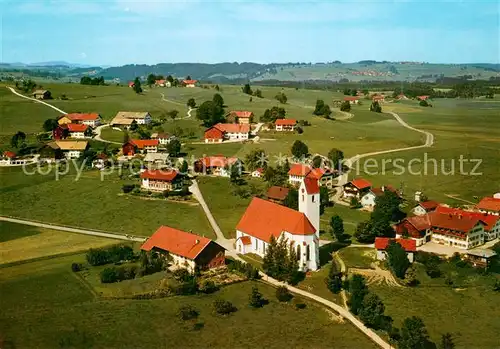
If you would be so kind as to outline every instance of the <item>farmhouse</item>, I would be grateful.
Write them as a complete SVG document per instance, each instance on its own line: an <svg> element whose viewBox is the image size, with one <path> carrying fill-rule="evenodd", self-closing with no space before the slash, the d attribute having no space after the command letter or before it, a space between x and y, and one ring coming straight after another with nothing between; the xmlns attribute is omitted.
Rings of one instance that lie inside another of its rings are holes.
<svg viewBox="0 0 500 349"><path fill-rule="evenodd" d="M240 124L249 124L253 122L253 118L254 116L253 112L249 111L231 111L230 116L234 118L235 122L239 123Z"/></svg>
<svg viewBox="0 0 500 349"><path fill-rule="evenodd" d="M354 104L358 104L359 102L360 97L356 96L346 96L345 98L344 96L344 101L348 101L351 105Z"/></svg>
<svg viewBox="0 0 500 349"><path fill-rule="evenodd" d="M300 185L304 178L311 178L317 181L319 186L324 186L330 189L333 185L334 173L326 169L318 168L314 169L307 165L299 164L293 164L288 172L289 178L289 183L293 185Z"/></svg>
<svg viewBox="0 0 500 349"><path fill-rule="evenodd" d="M275 123L275 127L276 131L294 131L297 121L294 119L277 119Z"/></svg>
<svg viewBox="0 0 500 349"><path fill-rule="evenodd" d="M451 246L461 249L469 249L484 244L484 230L485 224L482 220L473 217L449 214L448 215L435 212L430 215L432 235L431 237L431 241L444 245Z"/></svg>
<svg viewBox="0 0 500 349"><path fill-rule="evenodd" d="M500 215L500 198L492 197L485 197L476 205L476 209L483 213L487 213L495 215Z"/></svg>
<svg viewBox="0 0 500 349"><path fill-rule="evenodd" d="M187 268L191 273L197 270L205 270L220 267L225 265L225 249L215 242L207 238L190 233L166 226L161 226L140 248L145 251L156 251L172 259L172 262L175 266Z"/></svg>
<svg viewBox="0 0 500 349"><path fill-rule="evenodd" d="M360 202L363 207L367 209L373 209L376 205L376 198L382 196L386 191L390 191L394 193L399 197L401 198L399 191L397 190L393 187L389 185L385 186L383 186L379 188L372 188L365 194L361 197L361 202Z"/></svg>
<svg viewBox="0 0 500 349"><path fill-rule="evenodd" d="M163 132L159 133L153 133L151 136L152 139L157 139L160 145L166 145L170 143L171 141L172 140L176 138L176 137L167 133Z"/></svg>
<svg viewBox="0 0 500 349"><path fill-rule="evenodd" d="M418 96L416 97L418 101L419 100L422 101L422 100L426 100L430 98L430 96L424 95L420 96Z"/></svg>
<svg viewBox="0 0 500 349"><path fill-rule="evenodd" d="M158 150L158 144L159 144L158 140L143 140L133 139L130 140L122 146L122 152L124 156L134 156L137 152L146 153L156 153Z"/></svg>
<svg viewBox="0 0 500 349"><path fill-rule="evenodd" d="M362 196L369 192L372 186L372 184L368 181L362 178L352 180L344 185L343 198L345 199L349 199L353 197L354 197L359 200L360 200Z"/></svg>
<svg viewBox="0 0 500 349"><path fill-rule="evenodd" d="M92 167L101 170L108 166L109 166L108 156L106 154L102 153L98 154L97 154L96 158L92 163Z"/></svg>
<svg viewBox="0 0 500 349"><path fill-rule="evenodd" d="M140 177L142 181L141 186L142 189L147 190L160 192L169 191L174 191L182 189L182 176L175 170L148 170L141 172Z"/></svg>
<svg viewBox="0 0 500 349"><path fill-rule="evenodd" d="M394 239L383 237L375 237L375 247L377 251L377 260L385 260L387 257L387 249L390 243L393 242L398 243L405 251L408 259L412 264L414 260L414 255L416 251L416 244L414 240L410 239Z"/></svg>
<svg viewBox="0 0 500 349"><path fill-rule="evenodd" d="M431 228L432 226L429 215L422 215L418 216L414 216L408 217L393 226L396 233L396 238L410 238L416 242L416 246L420 246L431 240L431 236L432 232Z"/></svg>
<svg viewBox="0 0 500 349"><path fill-rule="evenodd" d="M216 156L212 156L204 157L198 160L194 164L194 171L198 173L209 174L222 177L230 177L230 168L233 166L241 166L241 161L237 158L234 157L228 158L221 155Z"/></svg>
<svg viewBox="0 0 500 349"><path fill-rule="evenodd" d="M196 86L198 82L198 80L183 80L182 84L186 87L192 88L196 87Z"/></svg>
<svg viewBox="0 0 500 349"><path fill-rule="evenodd" d="M205 143L219 143L225 140L236 141L243 141L248 140L250 131L250 125L246 124L230 124L220 123L213 126L206 130L204 135Z"/></svg>
<svg viewBox="0 0 500 349"><path fill-rule="evenodd" d="M156 86L165 87L171 87L171 82L164 79L159 79L161 80L155 80L155 84Z"/></svg>
<svg viewBox="0 0 500 349"><path fill-rule="evenodd" d="M40 151L40 158L49 161L53 161L58 160L64 158L70 159L74 159L79 158L88 147L88 141L57 140L47 143Z"/></svg>
<svg viewBox="0 0 500 349"><path fill-rule="evenodd" d="M51 95L50 91L46 90L37 90L33 92L33 98L42 100L45 99L51 99Z"/></svg>
<svg viewBox="0 0 500 349"><path fill-rule="evenodd" d="M135 85L135 83L131 81L132 82L128 82L128 87L133 88Z"/></svg>
<svg viewBox="0 0 500 349"><path fill-rule="evenodd" d="M396 98L396 99L401 100L408 100L408 97L404 94L403 93L399 94Z"/></svg>
<svg viewBox="0 0 500 349"><path fill-rule="evenodd" d="M86 137L86 135L89 135L89 130L90 132L89 126L85 124L67 124L65 125L58 126L67 128L69 135L70 138L74 138L81 139Z"/></svg>
<svg viewBox="0 0 500 349"><path fill-rule="evenodd" d="M109 124L113 127L117 127L130 128L131 124L135 121L138 125L149 124L152 120L151 115L147 112L131 112L119 111Z"/></svg>
<svg viewBox="0 0 500 349"><path fill-rule="evenodd" d="M500 217L492 214L477 212L472 212L450 207L442 206L438 206L435 212L440 214L447 215L452 215L460 217L464 217L481 220L484 224L484 240L487 241L493 240L500 237Z"/></svg>
<svg viewBox="0 0 500 349"><path fill-rule="evenodd" d="M416 215L424 215L435 210L440 204L438 202L429 200L430 201L426 201L418 203L418 205L413 208L412 212Z"/></svg>
<svg viewBox="0 0 500 349"><path fill-rule="evenodd" d="M100 114L96 113L69 113L71 114L66 114L60 117L58 120L59 125L68 124L83 124L92 127L98 127L101 123L101 118Z"/></svg>
<svg viewBox="0 0 500 349"><path fill-rule="evenodd" d="M372 102L377 102L381 103L385 102L385 96L383 95L376 95L372 96Z"/></svg>
<svg viewBox="0 0 500 349"><path fill-rule="evenodd" d="M270 201L278 204L282 204L288 195L289 193L289 188L282 187L278 186L271 186L266 193L266 199Z"/></svg>
<svg viewBox="0 0 500 349"><path fill-rule="evenodd" d="M257 169L251 172L251 176L255 178L261 178L264 174L265 170L262 168L257 168Z"/></svg>
<svg viewBox="0 0 500 349"><path fill-rule="evenodd" d="M272 236L277 240L284 238L295 249L299 260L299 268L304 271L319 269L319 210L320 206L319 193L319 187L313 179L304 179L299 190L299 211L268 201L255 197L251 202L236 228L236 248L238 252L243 254L252 253L264 257Z"/></svg>

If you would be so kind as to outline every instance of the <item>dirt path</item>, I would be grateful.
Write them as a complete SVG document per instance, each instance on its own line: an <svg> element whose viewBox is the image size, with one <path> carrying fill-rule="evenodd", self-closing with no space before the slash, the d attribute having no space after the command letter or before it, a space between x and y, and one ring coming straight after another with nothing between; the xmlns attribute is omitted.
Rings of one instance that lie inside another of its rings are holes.
<svg viewBox="0 0 500 349"><path fill-rule="evenodd" d="M14 88L10 87L7 87L10 91L16 95L25 99L31 100L35 102L43 104L57 111L62 114L67 114L66 112L46 102L34 98L28 97L15 91Z"/></svg>
<svg viewBox="0 0 500 349"><path fill-rule="evenodd" d="M372 265L375 269L366 269L350 268L349 273L355 274L359 274L365 276L368 284L386 284L393 287L404 287L398 283L393 275L390 271L382 269L374 263Z"/></svg>

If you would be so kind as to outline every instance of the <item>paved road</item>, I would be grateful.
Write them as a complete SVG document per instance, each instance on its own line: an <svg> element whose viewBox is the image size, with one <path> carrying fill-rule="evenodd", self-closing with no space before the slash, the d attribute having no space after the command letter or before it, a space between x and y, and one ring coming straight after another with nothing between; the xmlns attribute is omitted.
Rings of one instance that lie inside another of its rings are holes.
<svg viewBox="0 0 500 349"><path fill-rule="evenodd" d="M39 100L34 98L28 97L15 91L15 89L11 87L6 87L11 90L10 91L18 96L26 99L31 100L35 102L43 104L57 111L62 114L67 114L66 112L48 103L43 101L44 100Z"/></svg>
<svg viewBox="0 0 500 349"><path fill-rule="evenodd" d="M95 128L94 133L95 131L96 135L94 138L94 140L95 140L107 143L123 145L122 144L121 142L117 142L105 140L101 138L101 133L102 129L106 127L110 127L110 125L108 124L104 124Z"/></svg>
<svg viewBox="0 0 500 349"><path fill-rule="evenodd" d="M27 220L15 218L0 216L0 221L4 221L14 223L26 225L39 227L48 229L57 230L88 235L115 239L122 240L139 242L143 242L147 239L145 237L141 237L125 234L113 233L105 232L90 230L79 228L68 227Z"/></svg>

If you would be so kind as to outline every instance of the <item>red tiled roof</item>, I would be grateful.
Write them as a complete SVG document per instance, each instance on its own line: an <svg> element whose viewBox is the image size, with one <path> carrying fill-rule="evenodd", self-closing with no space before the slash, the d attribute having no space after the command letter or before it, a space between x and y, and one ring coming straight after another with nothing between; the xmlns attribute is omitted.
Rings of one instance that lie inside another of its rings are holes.
<svg viewBox="0 0 500 349"><path fill-rule="evenodd" d="M371 188L371 192L376 196L381 196L383 195L385 191L390 191L394 193L400 197L400 195L397 189L390 185L387 185L387 186L376 188Z"/></svg>
<svg viewBox="0 0 500 349"><path fill-rule="evenodd" d="M492 215L478 212L474 212L466 211L461 209L448 207L444 206L438 206L435 212L445 215L454 215L460 217L460 216L465 217L471 219L477 219L482 221L485 225L485 231L489 231L495 226L497 222L500 218L500 216Z"/></svg>
<svg viewBox="0 0 500 349"><path fill-rule="evenodd" d="M385 250L388 246L390 242L390 241L394 241L401 245L407 253L408 252L415 252L416 250L416 241L412 239L393 239L385 237L376 237L375 240L375 248L378 250Z"/></svg>
<svg viewBox="0 0 500 349"><path fill-rule="evenodd" d="M344 101L354 101L359 100L359 97L357 96L346 96L345 98L344 96Z"/></svg>
<svg viewBox="0 0 500 349"><path fill-rule="evenodd" d="M140 149L143 149L144 147L151 146L158 146L159 142L158 139L148 139L144 140L132 139L130 142L135 145Z"/></svg>
<svg viewBox="0 0 500 349"><path fill-rule="evenodd" d="M65 126L69 131L70 132L84 132L88 129L88 125L82 124L66 124L66 126Z"/></svg>
<svg viewBox="0 0 500 349"><path fill-rule="evenodd" d="M233 111L231 112L239 118L250 118L253 114L253 112L249 111Z"/></svg>
<svg viewBox="0 0 500 349"><path fill-rule="evenodd" d="M10 158L14 158L16 157L16 153L15 153L11 151L5 151L3 154L4 157Z"/></svg>
<svg viewBox="0 0 500 349"><path fill-rule="evenodd" d="M70 120L75 121L99 120L99 114L95 113L71 113L64 115L70 119Z"/></svg>
<svg viewBox="0 0 500 349"><path fill-rule="evenodd" d="M277 119L275 123L275 125L288 126L292 126L296 125L297 121L294 119Z"/></svg>
<svg viewBox="0 0 500 349"><path fill-rule="evenodd" d="M289 175L296 176L304 176L308 175L311 171L311 167L307 165L299 164L293 164L288 172Z"/></svg>
<svg viewBox="0 0 500 349"><path fill-rule="evenodd" d="M178 175L178 172L174 170L148 170L146 171L145 171L140 174L140 178L143 179L161 180L170 182L174 180Z"/></svg>
<svg viewBox="0 0 500 349"><path fill-rule="evenodd" d="M421 238L425 236L426 230L431 229L431 223L430 218L427 214L425 215L408 217L399 223L398 223L393 226L397 234L404 235L406 231L410 237L417 238Z"/></svg>
<svg viewBox="0 0 500 349"><path fill-rule="evenodd" d="M284 230L295 235L310 235L315 234L315 229L307 217L303 213L275 203L254 197L237 226L236 229L246 234L256 237L261 240L269 242L272 235L277 239Z"/></svg>
<svg viewBox="0 0 500 349"><path fill-rule="evenodd" d="M492 197L484 197L476 206L477 209L482 210L497 212L500 212L500 199L499 199Z"/></svg>
<svg viewBox="0 0 500 349"><path fill-rule="evenodd" d="M268 189L266 195L269 199L280 200L284 200L287 196L289 192L289 188L286 188L278 186L273 186Z"/></svg>
<svg viewBox="0 0 500 349"><path fill-rule="evenodd" d="M263 174L265 172L264 168L258 168L253 171L255 172L259 172L257 173Z"/></svg>
<svg viewBox="0 0 500 349"><path fill-rule="evenodd" d="M307 175L307 177L313 178L317 180L319 180L326 174L330 174L330 172L324 169L320 168L313 168Z"/></svg>
<svg viewBox="0 0 500 349"><path fill-rule="evenodd" d="M308 194L318 194L320 191L318 183L318 180L317 180L313 178L306 177L305 179L304 177L304 183L306 190Z"/></svg>
<svg viewBox="0 0 500 349"><path fill-rule="evenodd" d="M211 127L204 132L204 138L207 139L223 139L224 137L224 132L217 128L213 127Z"/></svg>
<svg viewBox="0 0 500 349"><path fill-rule="evenodd" d="M149 251L154 248L158 248L169 252L173 254L193 260L213 241L210 239L166 226L161 226L141 247L142 250Z"/></svg>
<svg viewBox="0 0 500 349"><path fill-rule="evenodd" d="M436 209L436 208L441 204L435 201L429 200L430 201L420 202L419 205L420 206L426 210L428 212Z"/></svg>
<svg viewBox="0 0 500 349"><path fill-rule="evenodd" d="M243 245L251 245L251 240L249 236L244 236L240 237L241 242L242 240Z"/></svg>
<svg viewBox="0 0 500 349"><path fill-rule="evenodd" d="M425 95L421 95L423 96L417 96L417 99L421 100L425 100L429 98L429 96Z"/></svg>
<svg viewBox="0 0 500 349"><path fill-rule="evenodd" d="M220 123L215 125L211 128L215 128L223 132L236 133L249 133L250 131L250 125L246 124L236 124L224 123Z"/></svg>
<svg viewBox="0 0 500 349"><path fill-rule="evenodd" d="M234 164L239 159L234 157L229 158L222 156L209 156L199 159L199 160L203 166L207 167L205 168L214 167L223 168L230 165Z"/></svg>
<svg viewBox="0 0 500 349"><path fill-rule="evenodd" d="M128 86L131 87L135 85L135 83L133 82L128 82Z"/></svg>
<svg viewBox="0 0 500 349"><path fill-rule="evenodd" d="M163 84L167 81L163 79L164 80L155 80L155 84Z"/></svg>
<svg viewBox="0 0 500 349"><path fill-rule="evenodd" d="M385 99L385 97L380 95L376 95L372 97L372 100L380 100Z"/></svg>
<svg viewBox="0 0 500 349"><path fill-rule="evenodd" d="M355 179L348 183L346 184L350 184L354 186L358 189L364 189L369 188L373 185L370 182L362 178L357 178L359 179Z"/></svg>
<svg viewBox="0 0 500 349"><path fill-rule="evenodd" d="M444 214L437 211L429 213L430 218L433 227L443 229L451 230L460 232L467 233L479 223L477 222L482 222L483 225L485 225L481 219L467 215L449 214Z"/></svg>
<svg viewBox="0 0 500 349"><path fill-rule="evenodd" d="M183 80L183 83L187 85L188 84L196 84L198 80Z"/></svg>

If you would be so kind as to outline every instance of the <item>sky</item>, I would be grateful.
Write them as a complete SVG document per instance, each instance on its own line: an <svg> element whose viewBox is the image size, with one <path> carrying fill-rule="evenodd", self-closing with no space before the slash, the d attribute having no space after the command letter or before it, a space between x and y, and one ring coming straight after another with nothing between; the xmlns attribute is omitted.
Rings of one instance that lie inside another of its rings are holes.
<svg viewBox="0 0 500 349"><path fill-rule="evenodd" d="M259 63L308 62L326 62L330 61L355 62L360 60L419 61L438 63L500 63L500 2L493 0L459 1L417 1L407 0L381 1L369 0L308 2L304 1L175 1L81 0L67 1L45 0L0 0L1 24L1 62L32 62L61 61L92 65L111 65L192 62L214 63L221 62L255 62Z"/></svg>

